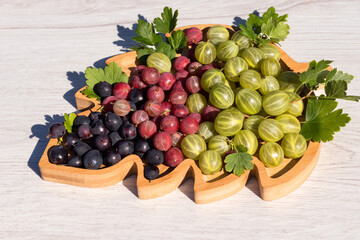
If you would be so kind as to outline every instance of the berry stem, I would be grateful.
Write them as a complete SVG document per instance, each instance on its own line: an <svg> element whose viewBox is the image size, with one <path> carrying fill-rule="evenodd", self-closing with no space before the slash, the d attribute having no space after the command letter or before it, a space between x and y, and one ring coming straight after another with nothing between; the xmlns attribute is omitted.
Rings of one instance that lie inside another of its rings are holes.
<svg viewBox="0 0 360 240"><path fill-rule="evenodd" d="M309 97L314 90L315 89L311 89L307 95L298 99L297 99L290 103L291 104L293 104L299 101Z"/></svg>

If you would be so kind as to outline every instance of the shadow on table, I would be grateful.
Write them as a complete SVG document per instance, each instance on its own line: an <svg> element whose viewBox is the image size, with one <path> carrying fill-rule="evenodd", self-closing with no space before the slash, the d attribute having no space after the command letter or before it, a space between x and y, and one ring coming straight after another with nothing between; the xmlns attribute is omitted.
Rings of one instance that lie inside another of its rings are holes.
<svg viewBox="0 0 360 240"><path fill-rule="evenodd" d="M54 123L59 122L63 122L65 118L61 115L55 115L51 116L49 115L45 115L44 117L46 122L44 123L46 124L37 124L33 125L31 129L32 133L29 137L29 138L33 138L34 137L38 138L38 141L28 161L28 167L34 171L39 177L41 177L39 168L38 164L41 157L49 141L49 140L46 136L48 135L49 131L49 127Z"/></svg>
<svg viewBox="0 0 360 240"><path fill-rule="evenodd" d="M125 186L134 196L138 197L137 186L137 175L133 175L126 177L122 182L123 186Z"/></svg>
<svg viewBox="0 0 360 240"><path fill-rule="evenodd" d="M195 202L194 193L194 180L192 178L188 178L182 182L178 188L179 190L191 200L194 202Z"/></svg>
<svg viewBox="0 0 360 240"><path fill-rule="evenodd" d="M137 27L137 23L134 23L131 28L129 28L119 25L117 25L118 36L120 39L113 42L113 44L117 45L117 46L121 47L120 51L127 52L131 51L130 48L138 45L138 43L131 38L137 35L135 31ZM147 21L145 17L141 15L138 15L138 18L142 20Z"/></svg>
<svg viewBox="0 0 360 240"><path fill-rule="evenodd" d="M232 25L233 23L233 26L235 26L239 28L239 25L244 25L245 27L246 19L244 19L240 17L234 17L233 21ZM259 16L259 12L256 10L254 10L253 13L254 14L257 16Z"/></svg>
<svg viewBox="0 0 360 240"><path fill-rule="evenodd" d="M246 187L256 195L260 198L261 198L260 191L256 177L253 176L249 178L246 184Z"/></svg>
<svg viewBox="0 0 360 240"><path fill-rule="evenodd" d="M69 102L72 106L76 108L75 93L80 89L86 85L86 82L85 73L83 72L69 71L65 74L67 75L67 79L70 81L71 85L73 88L67 91L63 96L64 99Z"/></svg>

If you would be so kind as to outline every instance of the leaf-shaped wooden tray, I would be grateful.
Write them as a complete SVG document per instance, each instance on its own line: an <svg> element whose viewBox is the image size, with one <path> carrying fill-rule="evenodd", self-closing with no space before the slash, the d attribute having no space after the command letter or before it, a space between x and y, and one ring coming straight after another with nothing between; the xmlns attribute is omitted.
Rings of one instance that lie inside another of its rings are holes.
<svg viewBox="0 0 360 240"><path fill-rule="evenodd" d="M308 178L315 166L319 157L320 151L320 143L310 142L307 150L302 158L298 159L285 159L281 165L275 168L266 168L257 157L253 157L254 168L239 177L222 171L214 175L203 175L201 171L194 160L187 159L175 168L170 168L164 165L160 165L160 177L150 182L144 178L144 170L142 161L137 155L132 155L125 158L117 164L113 166L96 170L89 170L60 165L55 165L50 163L47 155L48 149L57 143L57 140L51 138L39 162L39 166L41 175L44 180L85 187L104 187L116 184L128 176L133 174L137 174L137 183L138 197L141 199L149 199L158 197L167 194L174 190L186 179L190 177L194 179L194 201L197 203L207 203L226 198L234 194L243 188L251 175L255 175L257 179L262 200L273 200L287 195L296 189ZM131 69L136 66L136 52L129 52L112 57L105 63L116 62L121 66L126 74L130 75ZM100 106L99 102L95 99L90 99L82 94L80 89L75 95L76 102L78 110L86 110L78 115L88 115L91 110L97 110ZM306 71L309 63L299 63L290 58L286 53L279 48L281 55L281 63L283 69L298 72ZM192 27L197 27L201 29L205 29L214 25L193 25L179 28L184 29ZM233 27L224 25L230 31L234 31Z"/></svg>

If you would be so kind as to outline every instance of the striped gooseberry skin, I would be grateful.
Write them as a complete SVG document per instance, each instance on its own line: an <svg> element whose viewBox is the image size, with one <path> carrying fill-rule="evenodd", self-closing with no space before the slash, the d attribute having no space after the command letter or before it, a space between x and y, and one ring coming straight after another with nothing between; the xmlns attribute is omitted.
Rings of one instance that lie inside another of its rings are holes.
<svg viewBox="0 0 360 240"><path fill-rule="evenodd" d="M301 129L301 125L298 119L292 115L290 114L281 114L275 118L281 125L282 132L285 134L288 133L299 133Z"/></svg>
<svg viewBox="0 0 360 240"><path fill-rule="evenodd" d="M301 134L295 133L288 133L284 135L284 137L281 142L281 146L283 149L285 156L289 158L298 158L302 156L303 156L306 151L307 147L307 144L305 139Z"/></svg>
<svg viewBox="0 0 360 240"><path fill-rule="evenodd" d="M281 125L277 120L273 119L266 119L262 121L261 122L258 127L258 132L260 137L265 141L272 142L276 142L283 138L284 134L282 131Z"/></svg>
<svg viewBox="0 0 360 240"><path fill-rule="evenodd" d="M241 86L244 88L248 88L256 90L259 88L260 88L261 84L262 81L261 76L258 72L252 69L248 69L250 70L243 71L240 75L239 81Z"/></svg>
<svg viewBox="0 0 360 240"><path fill-rule="evenodd" d="M273 76L275 77L279 75L281 71L281 67L280 62L273 58L267 58L263 60L262 59L261 66L261 71L264 76Z"/></svg>
<svg viewBox="0 0 360 240"><path fill-rule="evenodd" d="M242 35L241 36L241 31L238 31L236 32L232 35L231 40L233 40L238 46L240 51L241 48L242 49L248 48L250 46L250 42L248 38Z"/></svg>
<svg viewBox="0 0 360 240"><path fill-rule="evenodd" d="M295 92L300 85L302 84L300 80L299 79L299 74L296 73L292 71L283 71L285 72L281 72L277 77L277 81L278 80L280 86L280 90L287 92ZM303 87L299 88L302 89L302 88Z"/></svg>
<svg viewBox="0 0 360 240"><path fill-rule="evenodd" d="M125 116L131 111L131 107L128 101L123 99L119 99L115 101L113 105L113 112L118 115L121 116Z"/></svg>
<svg viewBox="0 0 360 240"><path fill-rule="evenodd" d="M257 151L258 147L258 141L256 136L252 131L248 130L242 130L235 134L235 135L233 140L235 145L236 146L241 145L247 148L247 152L251 155L252 155Z"/></svg>
<svg viewBox="0 0 360 240"><path fill-rule="evenodd" d="M172 138L170 134L166 132L157 132L159 133L155 133L155 134L152 141L154 145L155 148L161 151L165 151L169 150L172 146Z"/></svg>
<svg viewBox="0 0 360 240"><path fill-rule="evenodd" d="M276 167L280 165L283 161L284 157L284 152L280 145L274 142L268 142L264 144L263 144L260 149L259 154L260 159L265 166L268 167Z"/></svg>
<svg viewBox="0 0 360 240"><path fill-rule="evenodd" d="M222 111L217 116L214 123L215 129L220 135L229 137L234 135L239 131L240 131L243 125L244 117L243 113L242 113L237 109L233 107Z"/></svg>
<svg viewBox="0 0 360 240"><path fill-rule="evenodd" d="M215 39L222 39L224 41L228 40L230 35L229 36L229 31L224 27L220 25L216 25L209 28L206 34L208 40Z"/></svg>
<svg viewBox="0 0 360 240"><path fill-rule="evenodd" d="M191 93L196 93L200 91L201 89L201 85L199 77L195 76L192 76L188 78L187 79L185 83L186 90Z"/></svg>
<svg viewBox="0 0 360 240"><path fill-rule="evenodd" d="M194 160L198 160L200 156L201 153L207 150L207 147L204 139L198 135L196 134L193 134L185 136L181 142L181 149L183 153L186 157Z"/></svg>
<svg viewBox="0 0 360 240"><path fill-rule="evenodd" d="M215 60L216 56L216 48L212 43L208 42L200 42L197 46L195 50L195 57L199 63L204 64L204 65L212 63Z"/></svg>
<svg viewBox="0 0 360 240"><path fill-rule="evenodd" d="M222 159L220 155L217 151L212 150L208 150L201 153L199 159L199 166L202 172L203 173L207 175L212 175L220 171L222 167Z"/></svg>
<svg viewBox="0 0 360 240"><path fill-rule="evenodd" d="M244 128L245 130L249 130L253 132L257 138L261 138L260 137L258 133L258 127L261 122L266 118L260 115L252 115L245 120L244 124Z"/></svg>
<svg viewBox="0 0 360 240"><path fill-rule="evenodd" d="M246 61L240 57L233 57L227 61L224 67L224 71L226 78L233 82L239 82L239 77L242 72L246 70L248 70L248 65Z"/></svg>
<svg viewBox="0 0 360 240"><path fill-rule="evenodd" d="M215 107L221 109L226 109L233 105L234 101L234 94L231 88L221 83L219 84L214 85L210 91L209 98L210 103Z"/></svg>
<svg viewBox="0 0 360 240"><path fill-rule="evenodd" d="M185 104L187 100L187 93L185 91L179 90L172 90L169 95L169 100L173 105L178 104Z"/></svg>
<svg viewBox="0 0 360 240"><path fill-rule="evenodd" d="M235 100L236 105L240 111L246 114L253 115L257 113L261 110L262 106L262 98L260 94L256 91L252 89L246 88L244 88L239 91L236 95Z"/></svg>
<svg viewBox="0 0 360 240"><path fill-rule="evenodd" d="M209 42L213 44L216 48L223 42L227 40L225 40L220 38L212 38L214 39L210 39Z"/></svg>
<svg viewBox="0 0 360 240"><path fill-rule="evenodd" d="M293 92L286 92L288 95L290 99L290 102L291 103L289 107L286 113L288 113L296 117L302 115L302 113L304 109L304 104L303 100L299 100L298 100L301 97L297 94ZM291 102L295 101L296 99L297 101L293 103L292 104Z"/></svg>
<svg viewBox="0 0 360 240"><path fill-rule="evenodd" d="M217 58L220 60L225 62L232 58L237 56L239 49L235 42L231 40L227 40L223 42L217 47Z"/></svg>
<svg viewBox="0 0 360 240"><path fill-rule="evenodd" d="M262 78L261 84L259 89L260 93L264 95L268 93L273 91L281 89L278 81L275 77L271 76L264 76L266 77Z"/></svg>
<svg viewBox="0 0 360 240"><path fill-rule="evenodd" d="M275 46L269 44L265 45L264 45L258 48L263 52L264 56L264 58L273 58L277 60L278 61L280 61L280 52Z"/></svg>
<svg viewBox="0 0 360 240"><path fill-rule="evenodd" d="M272 116L277 116L284 113L288 110L290 103L290 99L288 95L284 92L280 90L276 90L268 93L263 96L263 103L262 103L264 111L268 114Z"/></svg>
<svg viewBox="0 0 360 240"><path fill-rule="evenodd" d="M172 65L170 60L165 54L161 53L151 53L147 59L147 66L149 67L153 67L159 70L160 73L166 72L170 72L171 70Z"/></svg>
<svg viewBox="0 0 360 240"><path fill-rule="evenodd" d="M231 150L231 148L229 144L229 140L227 137L219 135L214 135L216 136L211 137L208 143L208 149L216 151L222 156L226 153Z"/></svg>
<svg viewBox="0 0 360 240"><path fill-rule="evenodd" d="M211 87L216 84L218 83L222 83L224 84L226 79L224 74L221 71L221 70L214 68L208 70L202 75L201 80L201 87L207 92L209 92Z"/></svg>
<svg viewBox="0 0 360 240"><path fill-rule="evenodd" d="M214 126L214 123L212 122L205 121L200 124L197 133L199 136L203 137L206 143L209 142L210 138L216 135L217 135L217 133Z"/></svg>
<svg viewBox="0 0 360 240"><path fill-rule="evenodd" d="M263 53L257 48L253 47L248 47L250 48L246 48L242 53L242 57L248 64L249 68L260 69L261 63L261 61L264 57Z"/></svg>
<svg viewBox="0 0 360 240"><path fill-rule="evenodd" d="M199 93L194 93L196 94L191 94L188 98L186 102L186 106L188 109L190 114L191 113L197 113L201 114L207 104L207 99L203 95Z"/></svg>

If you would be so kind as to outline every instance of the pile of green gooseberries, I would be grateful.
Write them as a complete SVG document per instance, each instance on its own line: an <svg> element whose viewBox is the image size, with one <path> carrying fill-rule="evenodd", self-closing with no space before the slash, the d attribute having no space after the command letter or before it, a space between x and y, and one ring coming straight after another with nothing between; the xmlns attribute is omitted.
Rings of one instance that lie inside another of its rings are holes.
<svg viewBox="0 0 360 240"><path fill-rule="evenodd" d="M269 44L259 47L253 46L247 37L241 35L240 31L233 33L228 29L219 25L208 28L205 39L194 46L194 59L203 67L209 66L199 77L202 91L188 95L186 103L189 113L197 113L202 116L202 120L196 133L185 136L181 143L181 150L185 157L195 160L204 174L215 174L223 168L223 159L236 145L243 145L249 154L258 156L266 167L277 167L283 162L284 157L296 159L303 156L307 148L307 140L300 134L301 124L298 118L304 113L304 103L301 97L301 84L298 73L283 70L280 61L280 53L277 47ZM168 59L162 60L155 56L155 60L150 58L151 66L158 67L162 71L168 71L171 66Z"/></svg>

